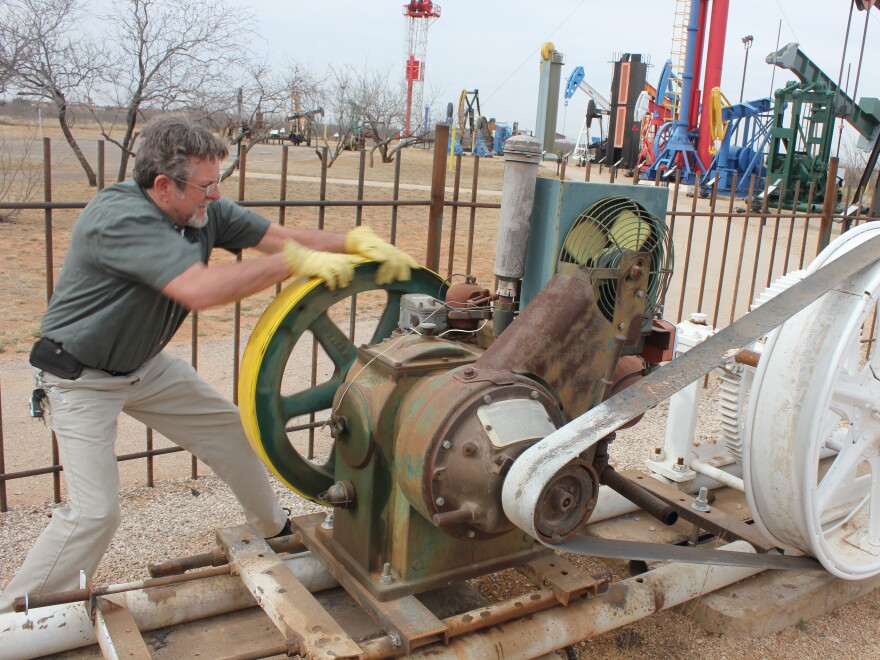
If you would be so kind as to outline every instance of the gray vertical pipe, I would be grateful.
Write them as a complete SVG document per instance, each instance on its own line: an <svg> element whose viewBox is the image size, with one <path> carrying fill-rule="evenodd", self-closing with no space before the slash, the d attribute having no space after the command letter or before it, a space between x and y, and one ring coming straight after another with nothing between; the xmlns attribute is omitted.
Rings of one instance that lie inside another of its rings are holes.
<svg viewBox="0 0 880 660"><path fill-rule="evenodd" d="M497 338L513 320L518 286L523 275L537 175L542 154L542 146L539 140L525 135L510 137L506 142L504 156L505 162L500 215L494 270L496 278L498 299L495 303L493 315L493 332Z"/></svg>
<svg viewBox="0 0 880 660"><path fill-rule="evenodd" d="M517 284L523 275L530 220L534 201L535 187L541 155L542 145L536 138L524 135L510 137L505 144L504 159L505 163L502 190L500 217L495 259L494 273L499 280L498 291L499 295L511 298L515 296Z"/></svg>

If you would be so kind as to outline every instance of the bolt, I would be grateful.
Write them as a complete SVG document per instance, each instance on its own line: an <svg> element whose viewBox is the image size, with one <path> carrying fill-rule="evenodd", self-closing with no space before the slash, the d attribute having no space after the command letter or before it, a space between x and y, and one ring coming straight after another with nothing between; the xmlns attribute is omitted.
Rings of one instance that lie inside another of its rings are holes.
<svg viewBox="0 0 880 660"><path fill-rule="evenodd" d="M620 322L617 327L621 330L625 329L626 325L625 323L621 322Z"/></svg>
<svg viewBox="0 0 880 660"><path fill-rule="evenodd" d="M463 376L466 378L473 378L476 374L476 373L475 369L471 367L466 367L463 372Z"/></svg>
<svg viewBox="0 0 880 660"><path fill-rule="evenodd" d="M435 500L435 504L438 506L443 506L445 503L445 499L441 496L442 497L437 497Z"/></svg>
<svg viewBox="0 0 880 660"><path fill-rule="evenodd" d="M390 642L391 640L392 647L396 648L400 648L402 645L402 641L399 635L395 633L390 633L389 636Z"/></svg>
<svg viewBox="0 0 880 660"><path fill-rule="evenodd" d="M402 367L402 363L398 361L394 362L394 368L398 368Z"/></svg>
<svg viewBox="0 0 880 660"><path fill-rule="evenodd" d="M382 584L391 584L393 580L391 572L391 565L389 562L385 562L383 568L381 576L381 580Z"/></svg>
<svg viewBox="0 0 880 660"><path fill-rule="evenodd" d="M332 530L334 522L334 511L331 509L326 515L324 520L321 524L321 527L324 529Z"/></svg>
<svg viewBox="0 0 880 660"><path fill-rule="evenodd" d="M534 400L535 400L539 398L539 394L537 391L533 390L530 393L530 398Z"/></svg>
<svg viewBox="0 0 880 660"><path fill-rule="evenodd" d="M484 395L482 398L483 402L486 404L490 404L492 401L492 399L490 395Z"/></svg>
<svg viewBox="0 0 880 660"><path fill-rule="evenodd" d="M640 278L643 274L643 266L639 264L632 266L630 271L630 275L631 279L636 279Z"/></svg>
<svg viewBox="0 0 880 660"><path fill-rule="evenodd" d="M466 535L467 535L468 538L474 538L476 535L474 530L468 530Z"/></svg>
<svg viewBox="0 0 880 660"><path fill-rule="evenodd" d="M674 470L681 472L685 471L688 468L684 464L684 457L678 457L675 464L672 466Z"/></svg>
<svg viewBox="0 0 880 660"><path fill-rule="evenodd" d="M463 447L463 453L467 456L473 456L476 452L476 446L470 442L466 442Z"/></svg>
<svg viewBox="0 0 880 660"><path fill-rule="evenodd" d="M653 525L648 527L648 531L652 532L656 531L655 525L654 527Z"/></svg>
<svg viewBox="0 0 880 660"><path fill-rule="evenodd" d="M695 510L703 512L707 512L710 511L710 507L708 503L708 487L701 487L696 500L692 503L691 507Z"/></svg>
<svg viewBox="0 0 880 660"><path fill-rule="evenodd" d="M451 442L447 440L444 440L442 443L442 448L446 449L450 449L451 445Z"/></svg>
<svg viewBox="0 0 880 660"><path fill-rule="evenodd" d="M872 417L877 420L880 420L880 410L873 408L871 412Z"/></svg>
<svg viewBox="0 0 880 660"><path fill-rule="evenodd" d="M640 299L645 297L645 292L641 290L637 290L635 296Z"/></svg>

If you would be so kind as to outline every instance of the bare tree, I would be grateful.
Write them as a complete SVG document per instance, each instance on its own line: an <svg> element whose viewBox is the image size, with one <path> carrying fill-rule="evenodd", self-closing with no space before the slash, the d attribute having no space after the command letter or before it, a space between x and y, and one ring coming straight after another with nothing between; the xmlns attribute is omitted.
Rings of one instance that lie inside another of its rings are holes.
<svg viewBox="0 0 880 660"><path fill-rule="evenodd" d="M32 134L21 138L12 138L0 135L0 200L8 202L26 202L32 199L41 179L42 169L42 161L31 159L31 152L36 135ZM12 221L17 211L0 211L0 222Z"/></svg>
<svg viewBox="0 0 880 660"><path fill-rule="evenodd" d="M72 131L71 103L87 98L89 89L96 84L109 60L93 39L83 32L81 21L82 15L78 0L10 0L8 5L15 24L14 31L20 45L17 54L13 54L15 68L10 82L21 96L33 98L54 104L62 132L86 174L90 186L97 186L97 176L84 155Z"/></svg>
<svg viewBox="0 0 880 660"><path fill-rule="evenodd" d="M391 143L399 139L404 120L404 105L399 85L391 81L396 79L388 72L364 69L357 75L351 97L351 105L360 127L364 132L364 141L369 140L373 145L371 152L371 166L373 152L378 151L384 164L394 160L389 154Z"/></svg>
<svg viewBox="0 0 880 660"><path fill-rule="evenodd" d="M330 65L323 89L323 102L333 120L335 127L332 146L324 135L319 141L327 150L327 160L326 165L329 169L345 148L351 148L354 143L354 133L357 122L356 112L353 105L354 95L357 81L348 67L335 67ZM318 148L316 152L319 158L324 158L322 149Z"/></svg>
<svg viewBox="0 0 880 660"><path fill-rule="evenodd" d="M105 138L117 144L122 150L117 177L123 181L137 138L137 127L145 108L164 110L191 110L208 108L216 98L215 90L228 90L227 73L234 62L248 56L247 42L251 36L252 13L228 6L223 0L117 0L110 18L117 31L114 38L122 54L123 60L113 85L117 103L124 110L122 139L111 137L112 126L101 128Z"/></svg>
<svg viewBox="0 0 880 660"><path fill-rule="evenodd" d="M21 62L31 48L31 44L22 30L21 19L18 14L18 8L6 0L0 0L0 93L5 93L8 86L15 76Z"/></svg>
<svg viewBox="0 0 880 660"><path fill-rule="evenodd" d="M242 153L246 153L255 146L271 138L273 129L286 125L290 100L290 81L273 73L267 64L253 61L242 63L240 77L241 83L234 91L230 90L225 97L218 99L216 108L210 115L210 120L220 131L228 134L232 139L236 154L231 163L223 173L220 179L226 179L238 168Z"/></svg>

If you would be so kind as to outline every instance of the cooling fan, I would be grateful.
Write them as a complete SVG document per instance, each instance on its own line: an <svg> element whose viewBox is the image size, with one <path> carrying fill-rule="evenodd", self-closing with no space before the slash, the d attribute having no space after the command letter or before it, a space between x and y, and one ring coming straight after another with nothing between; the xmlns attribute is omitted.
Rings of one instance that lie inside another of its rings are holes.
<svg viewBox="0 0 880 660"><path fill-rule="evenodd" d="M616 271L625 252L639 252L649 254L649 271L646 295L645 318L652 318L658 309L672 273L673 250L668 230L664 222L653 215L637 202L627 197L616 196L602 199L592 204L577 217L566 236L560 255L558 272L564 272L574 267L583 267L591 270L596 303L605 318L611 321L614 315L618 275Z"/></svg>

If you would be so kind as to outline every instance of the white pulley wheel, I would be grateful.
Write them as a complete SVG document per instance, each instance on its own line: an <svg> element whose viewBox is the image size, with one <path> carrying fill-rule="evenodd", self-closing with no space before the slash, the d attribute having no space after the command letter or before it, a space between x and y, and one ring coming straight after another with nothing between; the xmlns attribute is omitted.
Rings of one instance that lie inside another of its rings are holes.
<svg viewBox="0 0 880 660"><path fill-rule="evenodd" d="M769 336L755 375L746 416L743 464L746 495L756 524L784 547L815 556L830 573L842 579L859 580L880 574L880 353L869 339L878 337L875 304L880 293L880 252L876 261L851 279L851 284L831 291L780 326ZM880 223L869 223L844 234L827 247L807 269L811 273L866 240L880 236Z"/></svg>

